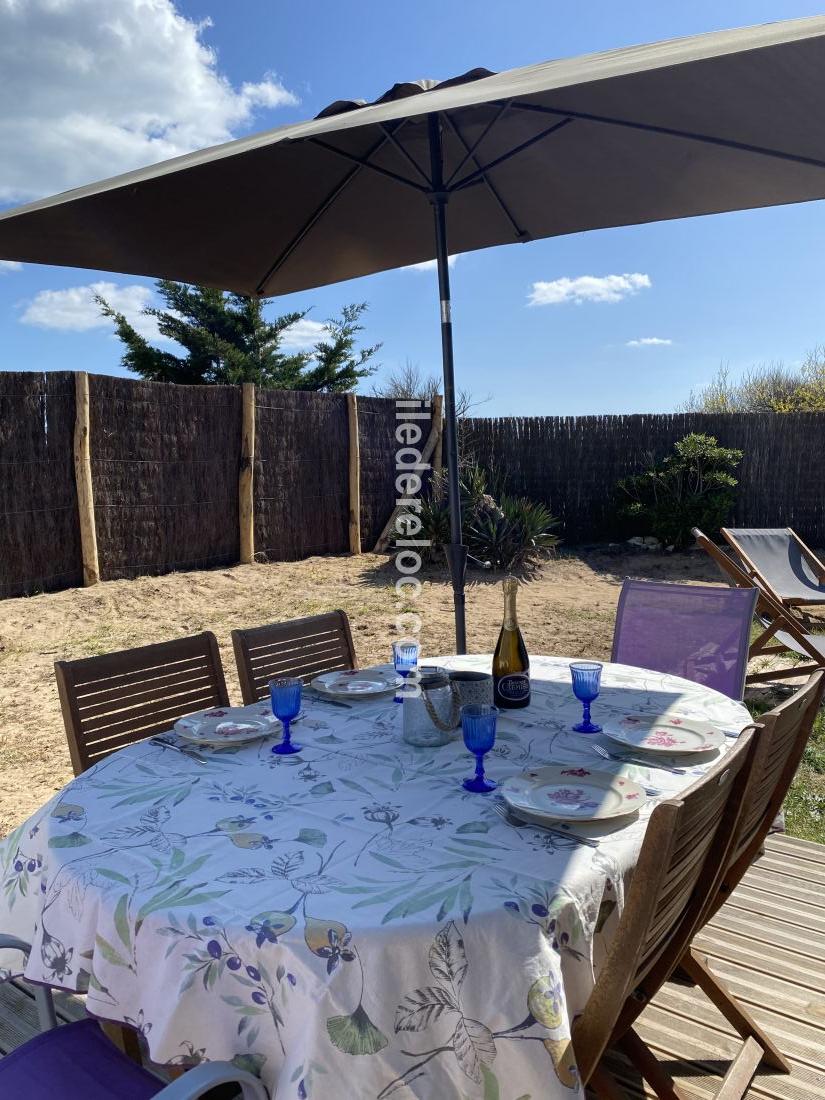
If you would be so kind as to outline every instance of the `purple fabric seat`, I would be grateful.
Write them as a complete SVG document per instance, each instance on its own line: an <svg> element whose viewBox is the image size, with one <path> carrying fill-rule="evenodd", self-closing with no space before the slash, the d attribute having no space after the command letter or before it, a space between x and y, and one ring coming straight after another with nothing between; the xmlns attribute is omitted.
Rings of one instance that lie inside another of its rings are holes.
<svg viewBox="0 0 825 1100"><path fill-rule="evenodd" d="M754 588L727 588L663 583L625 579L619 599L613 642L612 661L679 676L715 689L739 701L743 697L751 627L758 593Z"/></svg>
<svg viewBox="0 0 825 1100"><path fill-rule="evenodd" d="M164 1083L128 1059L103 1035L95 1019L86 1019L41 1033L0 1060L0 1097L18 1100L149 1100L162 1090Z"/></svg>

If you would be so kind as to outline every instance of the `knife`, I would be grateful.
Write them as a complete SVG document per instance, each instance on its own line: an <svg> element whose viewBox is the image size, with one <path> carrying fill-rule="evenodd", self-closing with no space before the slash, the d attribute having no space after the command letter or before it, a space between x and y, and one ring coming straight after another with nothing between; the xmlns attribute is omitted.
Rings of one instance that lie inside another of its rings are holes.
<svg viewBox="0 0 825 1100"><path fill-rule="evenodd" d="M352 709L352 705L339 700L328 698L314 691L308 691L304 693L310 700L329 704L330 705L347 709Z"/></svg>

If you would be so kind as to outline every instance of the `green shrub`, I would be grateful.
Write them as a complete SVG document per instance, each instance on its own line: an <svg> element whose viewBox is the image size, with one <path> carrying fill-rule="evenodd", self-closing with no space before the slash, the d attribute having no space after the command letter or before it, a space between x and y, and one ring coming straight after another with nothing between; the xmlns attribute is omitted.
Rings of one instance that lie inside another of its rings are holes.
<svg viewBox="0 0 825 1100"><path fill-rule="evenodd" d="M429 550L422 552L424 557L432 560L444 545L448 544L450 540L450 523L449 512L446 506L442 495L436 496L432 494L421 501L421 510L418 516L421 522L421 530L416 537L430 542Z"/></svg>
<svg viewBox="0 0 825 1100"><path fill-rule="evenodd" d="M546 506L528 499L502 496L497 510L489 509L478 513L464 524L464 535L470 554L482 561L489 561L494 569L506 571L534 566L543 553L554 548L559 541L552 529L559 524Z"/></svg>
<svg viewBox="0 0 825 1100"><path fill-rule="evenodd" d="M471 556L482 562L489 562L495 570L532 569L549 550L558 544L558 537L554 532L558 522L547 507L540 503L502 493L497 501L488 490L488 476L477 463L468 463L462 468L460 480L463 538ZM433 477L429 494L423 501L419 516L422 526L419 537L431 541L430 560L441 556L444 545L450 542L450 529L446 482L443 472L437 472Z"/></svg>
<svg viewBox="0 0 825 1100"><path fill-rule="evenodd" d="M672 454L657 462L652 455L644 472L621 479L617 486L620 498L619 514L631 521L638 534L653 535L667 546L683 547L691 542L691 528L697 526L713 537L725 523L732 509L737 479L732 475L742 458L741 450L721 447L713 436L691 433L676 443Z"/></svg>

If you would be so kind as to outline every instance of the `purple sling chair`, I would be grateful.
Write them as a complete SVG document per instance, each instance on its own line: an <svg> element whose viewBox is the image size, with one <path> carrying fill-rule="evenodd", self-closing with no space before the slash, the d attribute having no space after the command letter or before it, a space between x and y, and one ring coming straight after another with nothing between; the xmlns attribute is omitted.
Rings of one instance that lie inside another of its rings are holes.
<svg viewBox="0 0 825 1100"><path fill-rule="evenodd" d="M715 689L734 699L743 699L751 627L757 598L757 590L653 582L625 579L619 597L613 643L612 661L682 677Z"/></svg>
<svg viewBox="0 0 825 1100"><path fill-rule="evenodd" d="M199 1100L221 1085L235 1085L242 1100L267 1100L267 1093L260 1081L249 1073L227 1062L203 1062L168 1084L132 1061L104 1036L97 1022L90 1018L58 1026L49 989L43 986L32 986L42 1032L0 1060L0 1097L9 1100L166 1100ZM30 949L28 944L14 937L0 934L0 949L18 951L26 956Z"/></svg>

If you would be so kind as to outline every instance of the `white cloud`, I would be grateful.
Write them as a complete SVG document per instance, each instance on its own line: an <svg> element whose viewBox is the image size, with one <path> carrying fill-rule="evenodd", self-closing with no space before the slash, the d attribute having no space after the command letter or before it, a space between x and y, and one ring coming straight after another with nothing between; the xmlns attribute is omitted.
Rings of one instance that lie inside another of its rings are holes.
<svg viewBox="0 0 825 1100"><path fill-rule="evenodd" d="M38 327L68 332L83 332L95 329L112 329L112 321L102 315L95 298L99 294L117 311L124 314L135 329L146 338L155 341L162 339L158 331L156 319L142 315L141 311L151 303L152 288L137 284L122 286L106 281L99 281L92 284L61 289L40 291L27 305L20 319L22 323Z"/></svg>
<svg viewBox="0 0 825 1100"><path fill-rule="evenodd" d="M148 340L159 343L167 339L159 333L156 317L144 315L142 311L153 303L153 290L148 286L138 284L120 285L110 281L98 281L90 284L57 290L43 290L27 303L20 317L22 324L65 332L86 332L97 329L112 329L112 321L102 315L95 297L102 296L118 313L123 313L131 325ZM286 351L299 351L310 350L329 333L326 324L304 318L284 330L282 336L282 348Z"/></svg>
<svg viewBox="0 0 825 1100"><path fill-rule="evenodd" d="M317 343L328 335L328 329L324 324L304 318L296 322L283 331L281 347L286 351L297 351L310 350Z"/></svg>
<svg viewBox="0 0 825 1100"><path fill-rule="evenodd" d="M528 305L551 305L568 303L599 302L615 303L652 285L650 277L642 273L610 274L602 277L586 275L574 278L564 277L548 282L541 281L533 283L528 298Z"/></svg>
<svg viewBox="0 0 825 1100"><path fill-rule="evenodd" d="M251 122L256 111L297 103L295 97L270 73L260 80L235 86L218 70L216 53L201 41L210 21L195 22L176 11L174 0L0 0L0 202L15 202L58 191L229 139Z"/></svg>
<svg viewBox="0 0 825 1100"><path fill-rule="evenodd" d="M402 267L401 270L412 271L419 271L424 272L437 270L437 261L434 259L419 263ZM454 267L458 257L457 255L450 255L448 258L448 268L452 269Z"/></svg>
<svg viewBox="0 0 825 1100"><path fill-rule="evenodd" d="M0 260L0 275L21 270L23 265L18 261Z"/></svg>
<svg viewBox="0 0 825 1100"><path fill-rule="evenodd" d="M631 347L664 346L671 346L673 343L672 339L655 337L645 337L634 339L627 341L626 346Z"/></svg>

